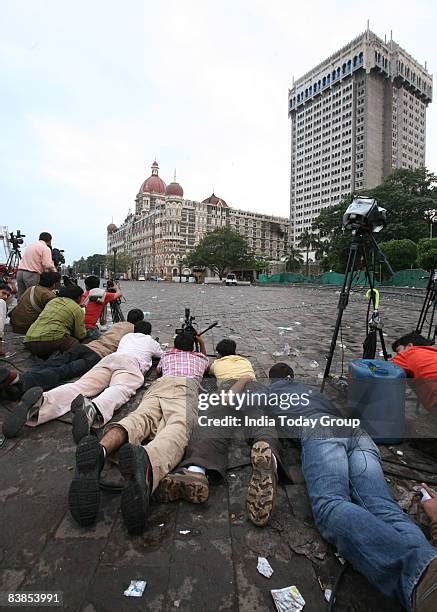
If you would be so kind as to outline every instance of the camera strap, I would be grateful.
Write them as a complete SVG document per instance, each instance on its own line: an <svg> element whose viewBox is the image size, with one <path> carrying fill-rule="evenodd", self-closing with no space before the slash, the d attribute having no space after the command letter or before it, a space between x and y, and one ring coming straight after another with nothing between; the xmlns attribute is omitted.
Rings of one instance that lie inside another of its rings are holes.
<svg viewBox="0 0 437 612"><path fill-rule="evenodd" d="M30 291L29 296L30 302L33 308L38 314L42 312L43 309L36 303L35 298L35 292L36 286L32 286Z"/></svg>

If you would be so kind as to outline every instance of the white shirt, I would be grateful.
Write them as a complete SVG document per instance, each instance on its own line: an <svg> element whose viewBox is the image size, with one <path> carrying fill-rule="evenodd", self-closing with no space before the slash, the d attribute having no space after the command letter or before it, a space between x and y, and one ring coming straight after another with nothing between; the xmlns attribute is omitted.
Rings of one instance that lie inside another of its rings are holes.
<svg viewBox="0 0 437 612"><path fill-rule="evenodd" d="M152 339L150 335L146 335L142 333L128 333L121 339L118 347L116 353L127 355L133 358L138 362L141 372L144 373L152 366L152 357L160 358L163 354L163 352L158 342Z"/></svg>

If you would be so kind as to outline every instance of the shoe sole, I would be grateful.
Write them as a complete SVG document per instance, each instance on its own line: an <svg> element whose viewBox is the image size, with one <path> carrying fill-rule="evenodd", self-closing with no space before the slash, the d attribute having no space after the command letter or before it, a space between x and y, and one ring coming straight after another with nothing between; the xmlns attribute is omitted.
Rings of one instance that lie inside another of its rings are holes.
<svg viewBox="0 0 437 612"><path fill-rule="evenodd" d="M71 405L71 412L73 413L72 426L72 433L74 441L77 444L86 436L90 434L90 427L88 419L85 411L83 406L84 400L83 395L78 395L73 401Z"/></svg>
<svg viewBox="0 0 437 612"><path fill-rule="evenodd" d="M77 473L70 486L68 500L70 512L73 517L80 525L85 526L94 524L97 518L100 504L100 488L99 483L100 469L99 462L101 454L100 445L96 437L90 436L83 438L76 450L76 463Z"/></svg>
<svg viewBox="0 0 437 612"><path fill-rule="evenodd" d="M153 469L144 450L140 447L129 444L125 444L118 453L119 463L119 468L122 475L127 482L125 487L122 492L121 501L121 510L124 523L129 533L135 535L139 535L145 530L147 518L149 513L149 506L150 496L147 491L146 480L148 476L147 471ZM145 475L143 467L147 469ZM142 452L145 456L143 459Z"/></svg>
<svg viewBox="0 0 437 612"><path fill-rule="evenodd" d="M264 526L270 518L273 508L276 489L276 478L274 468L274 462L272 450L268 443L264 442L258 442L253 445L251 452L252 474L248 487L246 504L250 520L257 526Z"/></svg>
<svg viewBox="0 0 437 612"><path fill-rule="evenodd" d="M154 497L158 502L165 503L182 500L192 503L199 504L206 502L209 496L209 488L208 483L196 482L193 481L189 482L182 477L179 477L175 474L166 476L160 483L154 495Z"/></svg>
<svg viewBox="0 0 437 612"><path fill-rule="evenodd" d="M34 387L24 393L17 407L10 413L6 417L2 427L3 435L8 438L16 437L20 432L27 420L28 410L39 400L43 393L42 388Z"/></svg>

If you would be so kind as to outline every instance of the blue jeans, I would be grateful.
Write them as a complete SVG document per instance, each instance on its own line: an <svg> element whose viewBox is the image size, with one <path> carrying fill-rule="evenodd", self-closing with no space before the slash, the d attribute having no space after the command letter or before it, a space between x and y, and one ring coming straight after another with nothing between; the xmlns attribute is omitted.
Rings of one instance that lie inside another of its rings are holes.
<svg viewBox="0 0 437 612"><path fill-rule="evenodd" d="M431 546L420 529L408 516L393 499L384 478L378 449L369 436L361 431L349 438L307 439L302 441L302 466L316 524L322 536L334 545L339 553L374 586L387 596L397 598L407 610L411 610L413 591L420 577L431 561L437 557L437 549Z"/></svg>

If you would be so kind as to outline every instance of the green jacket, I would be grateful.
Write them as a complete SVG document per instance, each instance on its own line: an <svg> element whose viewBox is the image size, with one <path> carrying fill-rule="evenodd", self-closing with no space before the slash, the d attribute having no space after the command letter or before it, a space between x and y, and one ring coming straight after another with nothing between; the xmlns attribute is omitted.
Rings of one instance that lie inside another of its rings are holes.
<svg viewBox="0 0 437 612"><path fill-rule="evenodd" d="M25 337L24 342L44 341L61 340L65 335L70 335L80 340L86 336L86 329L84 323L84 315L83 311L77 302L69 298L61 297L56 297L46 304L44 309L33 324L29 328Z"/></svg>

